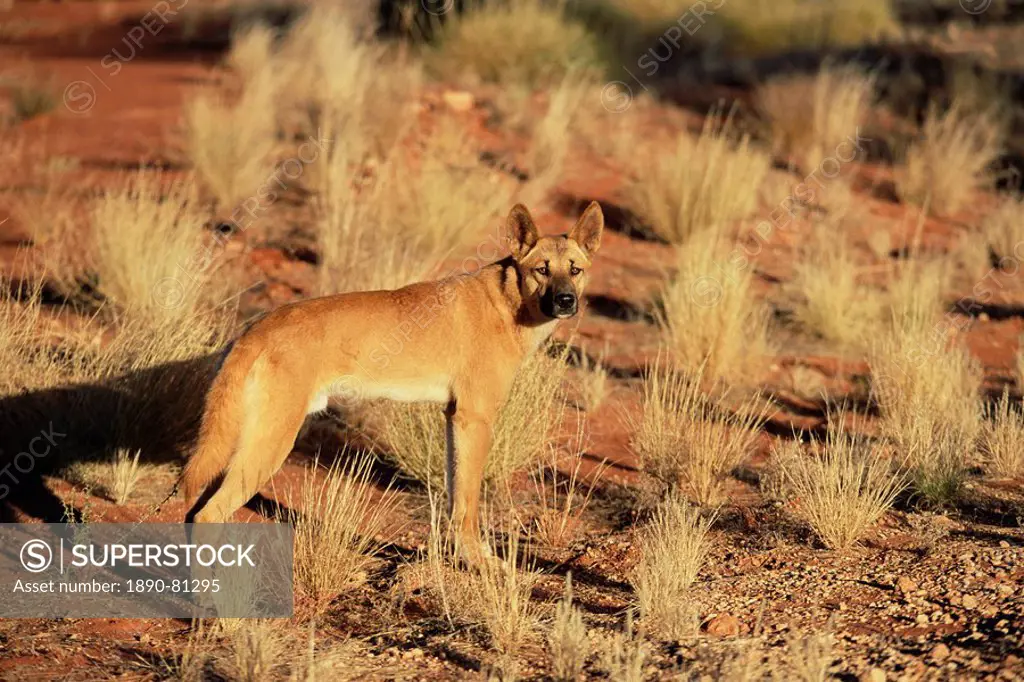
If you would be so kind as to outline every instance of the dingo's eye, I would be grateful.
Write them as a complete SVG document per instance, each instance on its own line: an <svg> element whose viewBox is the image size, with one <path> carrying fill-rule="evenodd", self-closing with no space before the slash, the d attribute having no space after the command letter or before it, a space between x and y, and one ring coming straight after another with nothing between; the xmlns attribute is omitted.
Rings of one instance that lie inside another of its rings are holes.
<svg viewBox="0 0 1024 682"><path fill-rule="evenodd" d="M576 276L582 273L584 271L580 268L575 266L571 266L570 271L570 275L572 276Z"/></svg>
<svg viewBox="0 0 1024 682"><path fill-rule="evenodd" d="M545 265L535 268L535 271L539 274L543 276L548 276L550 273L549 267L545 263Z"/></svg>

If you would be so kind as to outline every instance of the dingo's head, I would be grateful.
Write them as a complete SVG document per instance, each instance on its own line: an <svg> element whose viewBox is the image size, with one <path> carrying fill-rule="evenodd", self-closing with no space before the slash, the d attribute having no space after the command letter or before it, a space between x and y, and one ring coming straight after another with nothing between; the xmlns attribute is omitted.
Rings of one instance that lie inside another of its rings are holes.
<svg viewBox="0 0 1024 682"><path fill-rule="evenodd" d="M507 237L513 259L519 272L520 293L528 307L551 319L569 318L576 315L594 253L598 251L604 223L603 214L598 202L591 202L568 235L541 237L529 212L521 203L513 207L507 219Z"/></svg>

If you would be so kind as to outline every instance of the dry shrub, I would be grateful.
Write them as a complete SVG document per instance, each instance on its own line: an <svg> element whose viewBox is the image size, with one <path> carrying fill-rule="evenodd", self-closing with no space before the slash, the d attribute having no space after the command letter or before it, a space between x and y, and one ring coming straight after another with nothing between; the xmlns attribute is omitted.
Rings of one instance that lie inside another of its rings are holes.
<svg viewBox="0 0 1024 682"><path fill-rule="evenodd" d="M506 185L496 183L492 174L478 163L460 131L449 121L427 139L421 158L414 161L396 152L369 178L364 177L359 165L336 149L324 171L323 189L315 199L318 239L321 250L321 292L326 293L400 287L437 273L439 264L458 247L481 233L508 202L510 192ZM470 270L486 263L469 259Z"/></svg>
<svg viewBox="0 0 1024 682"><path fill-rule="evenodd" d="M341 148L350 159L360 160L363 155L385 158L415 119L417 102L421 89L421 70L418 64L404 58L388 46L361 39L349 12L340 7L316 5L287 34L272 63L272 69L281 85L282 102L278 113L285 131L301 136L314 135L328 139L333 148ZM318 164L314 164L312 174L318 173ZM321 187L314 179L314 187Z"/></svg>
<svg viewBox="0 0 1024 682"><path fill-rule="evenodd" d="M319 478L315 471L320 468L318 460L305 472L300 500L302 512L292 511L282 520L292 522L295 527L294 552L295 583L304 595L312 601L314 613L321 613L336 596L363 583L367 576L367 570L374 560L376 536L384 530L388 515L394 506L396 498L388 490L381 495L375 494L370 483L373 459L367 454L358 455L346 465L338 463L347 453L343 453Z"/></svg>
<svg viewBox="0 0 1024 682"><path fill-rule="evenodd" d="M565 161L580 112L587 97L593 94L594 81L587 73L576 70L567 73L549 95L547 110L531 131L530 142L525 161L530 180L519 199L529 205L541 202L561 178Z"/></svg>
<svg viewBox="0 0 1024 682"><path fill-rule="evenodd" d="M650 523L640 530L638 540L641 556L632 579L641 618L648 631L657 633L666 639L675 640L694 634L697 626L697 614L689 604L690 600L689 590L705 561L710 548L709 529L713 519L709 517L701 518L700 512L677 496L670 495L658 509Z"/></svg>
<svg viewBox="0 0 1024 682"><path fill-rule="evenodd" d="M226 63L239 77L244 87L255 85L273 68L272 62L276 32L264 23L253 23L245 26L234 33L231 39L231 45L226 58Z"/></svg>
<svg viewBox="0 0 1024 682"><path fill-rule="evenodd" d="M644 670L649 654L649 648L639 634L635 632L633 621L633 611L628 611L626 617L625 632L613 634L607 646L602 647L601 665L608 674L609 679L618 682L641 682L645 679Z"/></svg>
<svg viewBox="0 0 1024 682"><path fill-rule="evenodd" d="M548 637L548 647L551 657L551 665L553 678L561 682L574 682L583 679L584 666L590 651L589 635L580 610L572 605L573 597L571 571L566 576L564 597L556 606L554 619Z"/></svg>
<svg viewBox="0 0 1024 682"><path fill-rule="evenodd" d="M567 371L565 351L552 358L542 349L527 359L517 374L506 402L499 413L494 429L494 435L484 472L485 480L499 487L515 472L534 467L552 444L556 428L561 422L564 410L562 383ZM445 474L445 420L439 405L389 403L382 405L375 423L386 446L386 450L405 474L439 490L444 488Z"/></svg>
<svg viewBox="0 0 1024 682"><path fill-rule="evenodd" d="M898 35L899 25L889 0L842 0L822 4L811 0L739 0L725 3L719 12L723 27L720 44L722 49L732 54L761 55L792 50L859 46Z"/></svg>
<svg viewBox="0 0 1024 682"><path fill-rule="evenodd" d="M986 466L991 473L1005 477L1016 477L1024 475L1024 417L1017 402L1010 403L1009 389L1005 389L997 404L988 408L987 420L984 426L981 442L981 450L985 458Z"/></svg>
<svg viewBox="0 0 1024 682"><path fill-rule="evenodd" d="M978 395L982 374L979 363L963 348L951 344L941 330L913 318L895 320L893 328L881 336L870 352L873 391L879 406L882 432L896 448L897 457L908 471L915 490L931 504L943 504L956 497L966 473L966 458L974 451L980 423L981 409Z"/></svg>
<svg viewBox="0 0 1024 682"><path fill-rule="evenodd" d="M229 667L233 673L231 678L245 682L264 682L280 678L284 666L282 660L288 649L279 625L272 620L262 619L247 619L229 636Z"/></svg>
<svg viewBox="0 0 1024 682"><path fill-rule="evenodd" d="M838 146L849 138L854 138L864 120L873 98L874 80L855 67L824 66L814 78L800 75L785 76L774 79L760 87L757 94L758 106L770 129L771 138L776 150L793 160L806 172L816 169L824 158L835 155Z"/></svg>
<svg viewBox="0 0 1024 682"><path fill-rule="evenodd" d="M708 229L717 230L729 222L749 215L757 206L759 188L770 167L769 155L753 146L748 136L737 136L731 118L712 113L705 120L701 134L695 139L689 134L680 134L674 152L660 153L627 188L629 202L657 237L674 244L684 244L697 232Z"/></svg>
<svg viewBox="0 0 1024 682"><path fill-rule="evenodd" d="M110 466L110 479L112 483L112 494L115 502L119 505L126 504L138 481L139 475L139 461L142 451L136 451L132 454L120 448L115 454Z"/></svg>
<svg viewBox="0 0 1024 682"><path fill-rule="evenodd" d="M599 408L609 393L609 382L610 374L603 364L603 355L595 360L582 353L579 368L579 375L575 383L579 396L580 405L586 412L592 412Z"/></svg>
<svg viewBox="0 0 1024 682"><path fill-rule="evenodd" d="M1019 261L1024 252L1024 198L1016 196L1002 200L996 210L987 215L982 222L981 231L988 248L997 260L1009 259Z"/></svg>
<svg viewBox="0 0 1024 682"><path fill-rule="evenodd" d="M939 258L907 263L889 282L888 291L888 300L889 326L894 329L902 328L915 330L923 334L925 329L933 329L938 327L936 320L938 313L943 310L944 295L950 286L952 273L948 261Z"/></svg>
<svg viewBox="0 0 1024 682"><path fill-rule="evenodd" d="M845 550L856 544L883 516L906 485L905 478L894 470L890 459L882 455L865 438L845 433L830 424L824 443L813 442L813 455L806 455L798 442L788 442L774 452L786 497L793 503L797 514L806 521L826 546L832 549ZM841 422L843 417L841 413L835 420Z"/></svg>
<svg viewBox="0 0 1024 682"><path fill-rule="evenodd" d="M679 251L677 273L662 292L659 320L665 344L682 366L694 371L703 365L706 379L743 383L756 380L774 349L769 336L770 313L765 304L755 299L752 290L753 273L751 268L737 268L714 234L704 233Z"/></svg>
<svg viewBox="0 0 1024 682"><path fill-rule="evenodd" d="M835 658L833 638L829 632L819 632L805 635L794 634L788 639L787 673L792 676L788 678L799 682L825 682L831 678L829 671Z"/></svg>
<svg viewBox="0 0 1024 682"><path fill-rule="evenodd" d="M746 401L734 412L729 412L704 392L705 378L701 369L689 377L660 362L648 373L644 383L642 415L633 422L634 434L631 445L640 458L642 469L672 489L683 487L699 504L712 505L721 499L722 480L752 452L763 418L763 411L758 409L756 397Z"/></svg>
<svg viewBox="0 0 1024 682"><path fill-rule="evenodd" d="M54 110L59 102L58 89L53 79L44 79L36 74L30 74L14 83L9 92L13 122L22 122L48 113Z"/></svg>
<svg viewBox="0 0 1024 682"><path fill-rule="evenodd" d="M584 26L568 17L562 2L551 3L540 0L520 0L516 2L496 4L470 2L465 12L449 15L439 35L438 44L428 63L446 80L456 80L467 77L499 83L518 82L541 84L554 82L573 69L592 66L597 62L598 50L595 39Z"/></svg>
<svg viewBox="0 0 1024 682"><path fill-rule="evenodd" d="M534 522L532 537L548 547L565 547L574 539L594 490L594 485L588 485L585 493L580 489L581 485L579 478L584 447L581 421L577 436L577 447L571 454L575 464L567 476L558 470L559 450L552 445L548 447L550 460L539 465L534 481L541 507L538 515ZM592 480L599 480L605 468L604 462L592 476Z"/></svg>
<svg viewBox="0 0 1024 682"><path fill-rule="evenodd" d="M102 296L127 314L155 325L179 323L210 307L211 285L202 256L205 216L197 204L194 187L190 182L172 182L164 187L161 177L140 172L126 179L121 187L102 196L93 206L90 261L98 277L97 289Z"/></svg>
<svg viewBox="0 0 1024 682"><path fill-rule="evenodd" d="M197 95L186 103L184 111L184 151L202 182L211 191L220 213L228 215L246 198L254 196L262 185L271 178L273 171L273 155L276 145L275 103L278 95L272 74L267 70L249 82L236 102L230 102L220 93Z"/></svg>
<svg viewBox="0 0 1024 682"><path fill-rule="evenodd" d="M517 663L516 654L536 637L540 607L529 599L540 576L526 557L520 558L520 537L515 529L504 533L507 539L504 552L496 552L496 538L489 534L485 539L494 557L487 559L472 571L467 572L453 564L455 529L443 519L439 498L430 496L431 529L424 560L405 567L397 591L420 590L434 608L453 625L481 625L489 635L504 677L515 676ZM490 523L484 518L481 526L490 528Z"/></svg>
<svg viewBox="0 0 1024 682"><path fill-rule="evenodd" d="M794 311L795 320L808 330L845 349L861 349L868 343L880 325L885 302L884 297L877 289L860 283L857 274L858 267L850 250L841 236L823 234L818 239L805 258L797 262L791 288L800 299Z"/></svg>
<svg viewBox="0 0 1024 682"><path fill-rule="evenodd" d="M988 170L1001 151L1005 140L1005 130L997 115L992 111L975 114L969 113L956 101L944 114L933 107L929 111L923 125L921 139L909 147L905 165L896 172L896 190L904 202L925 207L933 214L948 215L956 212L968 201L975 191L990 184L991 178Z"/></svg>

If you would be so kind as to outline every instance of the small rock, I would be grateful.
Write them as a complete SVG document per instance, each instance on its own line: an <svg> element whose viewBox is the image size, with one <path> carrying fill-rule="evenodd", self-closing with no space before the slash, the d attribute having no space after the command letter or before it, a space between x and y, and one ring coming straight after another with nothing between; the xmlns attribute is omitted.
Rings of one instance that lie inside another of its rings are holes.
<svg viewBox="0 0 1024 682"><path fill-rule="evenodd" d="M904 594L908 594L917 590L917 584L909 578L905 576L900 576L897 580L895 585L898 591Z"/></svg>
<svg viewBox="0 0 1024 682"><path fill-rule="evenodd" d="M921 613L916 616L916 622L921 625L925 625L929 623L929 618L927 614Z"/></svg>
<svg viewBox="0 0 1024 682"><path fill-rule="evenodd" d="M708 634L723 637L730 637L737 636L740 632L740 621L735 617L727 613L723 613L712 618L705 623L705 629Z"/></svg>
<svg viewBox="0 0 1024 682"><path fill-rule="evenodd" d="M964 595L962 599L962 606L967 609L973 609L977 608L978 604L977 598L971 595Z"/></svg>
<svg viewBox="0 0 1024 682"><path fill-rule="evenodd" d="M464 91L458 91L450 90L443 93L442 98L446 106L450 109L457 112L465 112L470 110L474 107L475 101L474 97L471 93Z"/></svg>
<svg viewBox="0 0 1024 682"><path fill-rule="evenodd" d="M939 643L931 650L931 658L936 661L944 661L950 654L950 649L944 643Z"/></svg>
<svg viewBox="0 0 1024 682"><path fill-rule="evenodd" d="M1010 547L1009 543L1005 540L1001 540L999 543L999 547L1004 548L1008 548Z"/></svg>
<svg viewBox="0 0 1024 682"><path fill-rule="evenodd" d="M886 678L886 672L880 668L874 667L870 669L860 677L861 682L885 682Z"/></svg>

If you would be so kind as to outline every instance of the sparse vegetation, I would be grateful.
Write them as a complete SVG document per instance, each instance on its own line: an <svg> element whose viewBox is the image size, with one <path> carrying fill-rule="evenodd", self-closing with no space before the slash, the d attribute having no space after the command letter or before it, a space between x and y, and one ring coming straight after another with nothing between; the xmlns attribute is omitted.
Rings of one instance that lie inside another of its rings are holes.
<svg viewBox="0 0 1024 682"><path fill-rule="evenodd" d="M941 112L934 107L929 110L921 131L921 139L908 148L905 165L897 172L897 191L904 202L927 208L930 212L939 215L950 215L961 209L977 190L987 186L992 182L988 171L1003 147L1005 132L997 115L992 110L975 115L966 111L955 101L947 111Z"/></svg>
<svg viewBox="0 0 1024 682"><path fill-rule="evenodd" d="M843 349L857 350L865 347L880 325L885 302L883 294L877 289L860 283L858 275L858 265L841 237L834 235L821 235L804 258L795 264L795 274L791 287L800 299L794 311L794 319L806 329Z"/></svg>
<svg viewBox="0 0 1024 682"><path fill-rule="evenodd" d="M769 169L770 159L767 153L756 148L747 136L738 135L731 118L713 113L706 118L701 134L695 138L688 134L679 135L673 153L659 154L628 187L629 201L655 236L674 244L686 244L694 234L706 230L719 230L730 222L748 216L757 205L758 189Z"/></svg>
<svg viewBox="0 0 1024 682"><path fill-rule="evenodd" d="M1024 254L1024 199L1018 196L1002 200L996 209L982 220L981 232L989 251L1000 262L1006 262L1021 261Z"/></svg>
<svg viewBox="0 0 1024 682"><path fill-rule="evenodd" d="M678 251L678 271L662 292L659 320L665 345L683 367L695 372L699 367L708 381L749 382L755 380L774 348L769 334L769 313L765 305L756 299L752 291L752 269L736 265L715 234L705 233Z"/></svg>
<svg viewBox="0 0 1024 682"><path fill-rule="evenodd" d="M1024 475L1024 416L1017 401L1011 402L1008 389L1005 389L999 401L988 409L987 420L984 426L982 436L982 452L985 456L987 467L991 473L1006 477L1015 477Z"/></svg>
<svg viewBox="0 0 1024 682"><path fill-rule="evenodd" d="M641 618L645 628L669 640L677 640L694 634L698 623L696 613L690 603L688 592L704 562L710 547L708 534L712 518L702 518L698 510L676 496L669 496L656 511L652 520L639 531L638 542L642 556L632 579Z"/></svg>
<svg viewBox="0 0 1024 682"><path fill-rule="evenodd" d="M844 550L854 545L881 519L905 486L904 476L893 468L892 462L863 438L841 432L838 426L831 426L823 442L814 442L813 454L809 457L796 442L790 442L775 451L784 487L797 515L807 522L825 545L831 549ZM834 419L843 419L840 412Z"/></svg>
<svg viewBox="0 0 1024 682"><path fill-rule="evenodd" d="M184 151L204 186L208 188L224 218L230 218L246 198L255 198L261 187L271 179L274 171L273 154L276 148L276 126L274 118L275 82L270 72L261 72L260 77L248 84L237 102L229 102L222 94L210 93L199 94L187 103L184 112ZM275 191L281 190L274 182Z"/></svg>
<svg viewBox="0 0 1024 682"><path fill-rule="evenodd" d="M139 475L139 459L142 451L137 451L133 454L119 449L112 460L110 473L113 484L112 491L115 502L119 505L123 505L127 503L136 485Z"/></svg>
<svg viewBox="0 0 1024 682"><path fill-rule="evenodd" d="M440 33L437 50L430 60L435 70L446 78L454 80L469 77L501 83L518 81L533 84L552 83L574 69L594 66L598 59L599 50L596 40L584 26L567 16L562 2L548 3L537 0L527 0L494 6L473 0L466 11L449 17Z"/></svg>
<svg viewBox="0 0 1024 682"><path fill-rule="evenodd" d="M978 394L981 378L980 368L965 349L950 344L948 339L926 323L927 317L908 316L896 321L894 328L882 336L871 352L872 383L881 414L881 427L884 434L895 447L897 456L908 471L915 490L931 504L942 505L955 498L966 474L966 459L974 450L980 424L981 408Z"/></svg>
<svg viewBox="0 0 1024 682"><path fill-rule="evenodd" d="M292 511L284 520L295 524L294 556L296 586L311 603L312 612L320 614L336 596L362 583L373 560L376 538L386 526L388 513L394 504L394 497L387 491L382 495L376 495L369 485L372 457L359 455L347 465L336 463L318 472L318 461L306 471L300 496L301 511Z"/></svg>
<svg viewBox="0 0 1024 682"><path fill-rule="evenodd" d="M838 146L849 140L855 140L864 121L874 93L874 79L853 67L824 66L814 78L798 75L781 77L764 84L758 91L758 106L768 125L772 142L778 152L795 161L805 174L818 168L824 158L838 155L844 158L859 151L854 147L837 153Z"/></svg>
<svg viewBox="0 0 1024 682"><path fill-rule="evenodd" d="M706 387L702 368L692 375L684 374L666 364L659 364L650 371L644 382L641 418L633 422L634 432L632 447L639 457L642 469L672 489L681 487L701 505L713 505L721 500L723 479L751 453L763 416L755 398L745 402L734 412L730 412L704 392Z"/></svg>
<svg viewBox="0 0 1024 682"><path fill-rule="evenodd" d="M583 679L584 667L590 648L588 634L580 610L573 605L573 598L571 572L566 575L564 598L556 605L554 618L548 637L548 647L552 661L553 677L560 682L574 682Z"/></svg>

